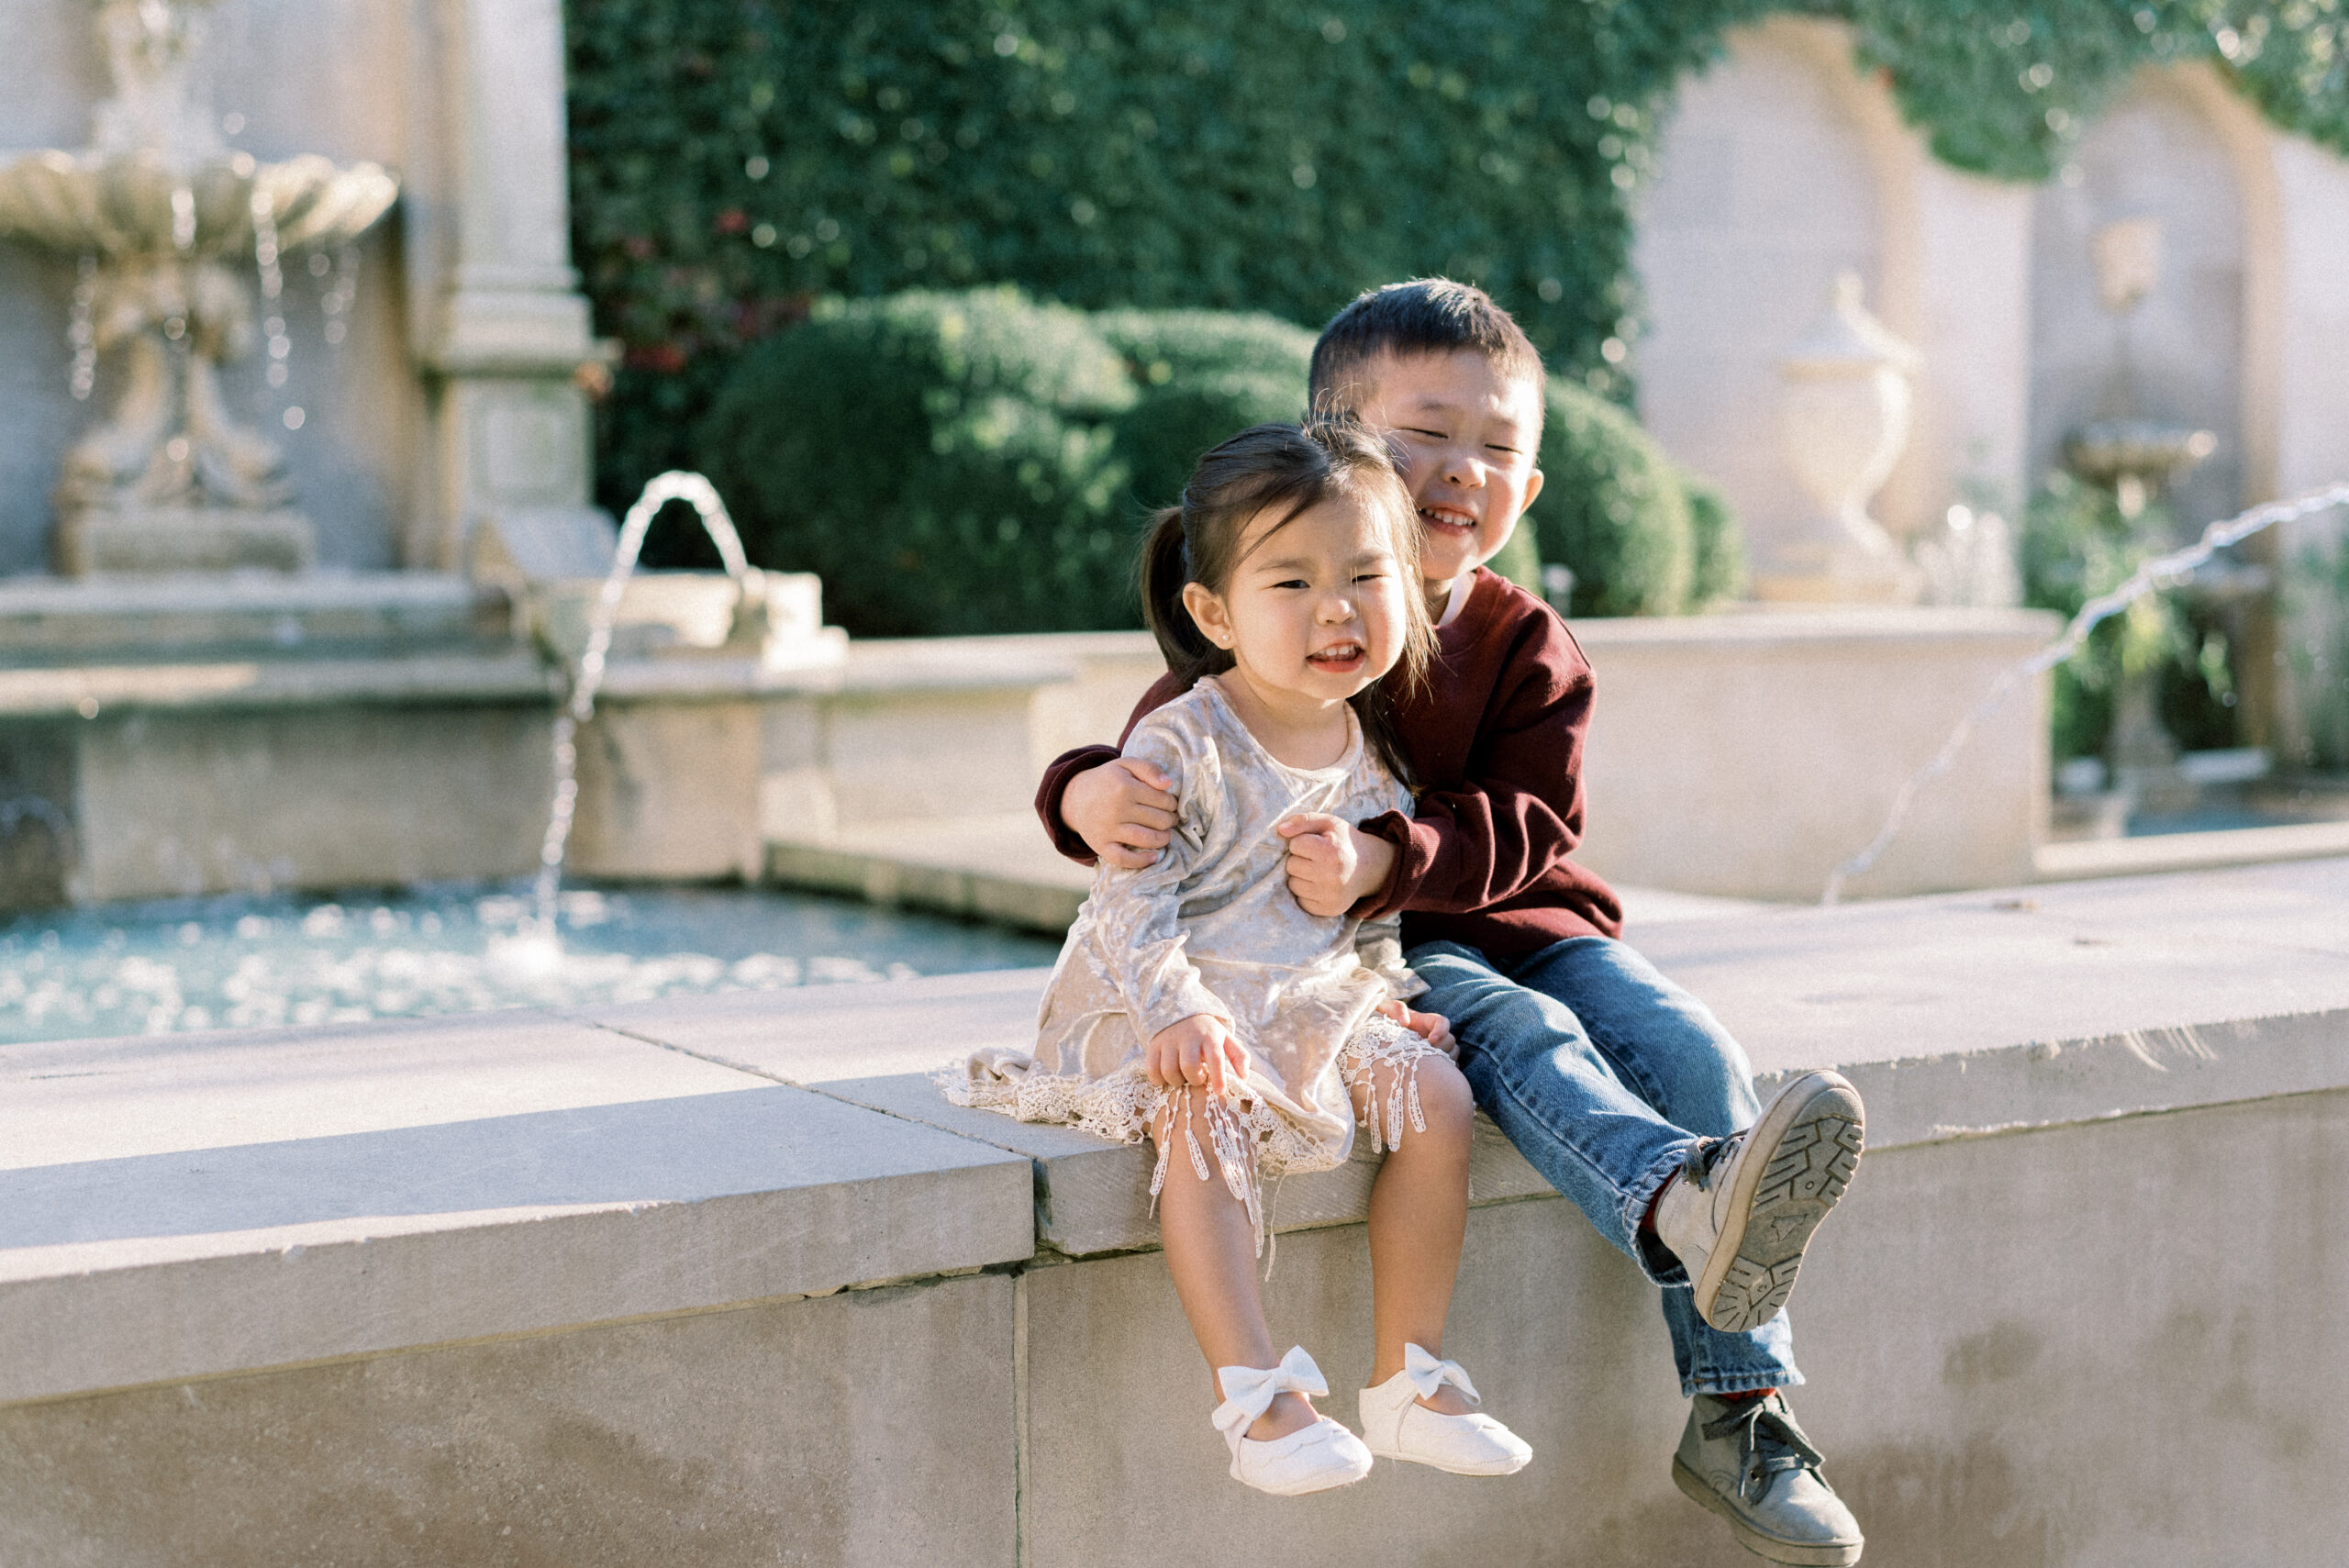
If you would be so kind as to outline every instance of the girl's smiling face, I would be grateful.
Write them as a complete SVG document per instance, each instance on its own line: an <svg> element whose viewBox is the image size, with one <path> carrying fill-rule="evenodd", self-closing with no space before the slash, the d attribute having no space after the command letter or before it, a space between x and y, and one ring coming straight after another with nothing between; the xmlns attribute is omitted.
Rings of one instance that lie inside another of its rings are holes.
<svg viewBox="0 0 2349 1568"><path fill-rule="evenodd" d="M1392 668L1401 654L1407 626L1406 595L1419 585L1406 582L1392 534L1400 522L1366 497L1340 494L1281 523L1279 512L1268 510L1250 519L1242 535L1237 565L1220 595L1195 581L1183 591L1186 606L1209 640L1232 652L1236 666L1224 681L1239 680L1270 713L1293 721L1309 717L1363 691Z"/></svg>

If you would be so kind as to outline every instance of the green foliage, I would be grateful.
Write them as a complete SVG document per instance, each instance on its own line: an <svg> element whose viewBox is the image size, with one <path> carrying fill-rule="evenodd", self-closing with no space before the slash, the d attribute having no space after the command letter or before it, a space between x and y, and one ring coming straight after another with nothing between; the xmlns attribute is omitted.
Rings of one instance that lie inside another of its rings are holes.
<svg viewBox="0 0 2349 1568"><path fill-rule="evenodd" d="M1304 402L1309 334L1268 317L1190 311L1083 313L1000 288L818 302L805 324L751 350L721 389L694 441L760 564L823 575L829 613L859 636L923 635L1129 627L1139 620L1130 575L1145 500L1175 498L1201 452L1250 424L1297 417ZM1578 614L1675 614L1687 608L1695 557L1686 480L1621 409L1585 389L1553 384L1542 458L1548 480L1539 506L1492 564L1538 595L1544 558L1574 569Z"/></svg>
<svg viewBox="0 0 2349 1568"><path fill-rule="evenodd" d="M1628 272L1631 202L1676 81L1713 55L1724 28L1787 9L1850 20L1863 63L1885 70L1906 113L1950 163L2007 178L2041 179L2138 64L2207 59L2279 124L2349 151L2349 0L1466 0L1435 8L1397 0L1322 0L1303 8L1211 0L1180 7L1119 0L568 0L573 246L603 330L622 339L627 355L598 429L605 499L623 504L651 472L696 460L691 432L743 347L802 319L812 299L1006 281L1074 306L1252 309L1312 327L1364 286L1432 272L1479 281L1515 314L1562 375L1619 396L1638 302Z"/></svg>
<svg viewBox="0 0 2349 1568"><path fill-rule="evenodd" d="M1553 378L1548 389L1540 461L1546 484L1527 515L1542 561L1562 562L1575 574L1571 607L1575 616L1675 615L1688 606L1697 557L1689 506L1680 474L1656 443L1619 406L1586 390Z"/></svg>
<svg viewBox="0 0 2349 1568"><path fill-rule="evenodd" d="M1125 361L1137 393L1133 406L1115 421L1115 447L1129 469L1129 493L1138 512L1174 504L1201 454L1255 423L1296 420L1305 408L1312 333L1269 316L1195 310L1158 312L1120 309L1093 317L1093 328Z"/></svg>
<svg viewBox="0 0 2349 1568"><path fill-rule="evenodd" d="M1490 570L1540 597L1546 597L1542 578L1543 562L1535 538L1535 528L1529 518L1513 531L1501 549L1485 562Z"/></svg>
<svg viewBox="0 0 2349 1568"><path fill-rule="evenodd" d="M2194 751L2235 743L2234 700L2223 632L2174 593L2155 593L2099 626L2081 652L2053 673L2053 753L2057 759L2100 754L2110 733L2117 689L2123 674L2151 673L2163 722L2180 744ZM2026 604L2073 617L2088 599L2118 586L2144 557L2168 548L2174 523L2156 505L2132 521L2122 517L2110 493L2061 473L2052 475L2030 501L2019 551Z"/></svg>
<svg viewBox="0 0 2349 1568"><path fill-rule="evenodd" d="M1305 8L1216 0L1173 7L1140 0L598 0L567 5L573 242L603 331L622 339L628 352L601 421L605 496L623 500L651 470L692 460L692 424L744 345L795 323L814 298L1007 282L1074 306L1259 311L1314 328L1365 286L1434 272L1479 281L1513 311L1558 372L1617 392L1622 378L1602 350L1632 336L1629 201L1650 160L1658 106L1684 71L1709 58L1721 22L1758 13L1763 0L1685 0L1672 6L1577 0L1464 0L1435 9L1402 0L1323 0Z"/></svg>
<svg viewBox="0 0 2349 1568"><path fill-rule="evenodd" d="M1687 503L1692 538L1693 557L1688 608L1698 609L1737 598L1745 586L1745 550L1742 527L1723 494L1709 484L1683 471L1681 478Z"/></svg>
<svg viewBox="0 0 2349 1568"><path fill-rule="evenodd" d="M1033 304L1007 288L948 295L913 292L880 300L822 303L807 324L749 354L718 396L697 440L709 475L727 496L753 557L765 565L822 573L829 609L857 635L933 635L1133 625L1130 534L1112 521L1128 476L1108 424L1137 401L1126 365L1074 310Z"/></svg>
<svg viewBox="0 0 2349 1568"><path fill-rule="evenodd" d="M2335 0L1810 0L1792 7L1842 17L1854 23L1861 62L1886 70L1907 117L1926 131L1936 156L1955 166L2008 179L2042 180L2055 172L2074 141L2141 65L2208 61L2279 125L2349 151L2349 4Z"/></svg>

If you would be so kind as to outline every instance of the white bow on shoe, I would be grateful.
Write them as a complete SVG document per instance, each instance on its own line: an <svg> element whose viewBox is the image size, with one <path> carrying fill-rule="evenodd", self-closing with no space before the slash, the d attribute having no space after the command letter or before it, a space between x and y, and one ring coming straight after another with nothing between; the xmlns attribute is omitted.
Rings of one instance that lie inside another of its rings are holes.
<svg viewBox="0 0 2349 1568"><path fill-rule="evenodd" d="M1272 1369L1235 1366L1218 1368L1218 1378L1226 1396L1210 1418L1225 1437L1233 1456L1230 1474L1245 1485L1274 1495L1295 1496L1345 1485L1364 1478L1372 1467L1372 1454L1352 1432L1324 1415L1312 1425L1281 1438L1259 1442L1243 1435L1282 1392L1319 1397L1329 1394L1327 1383L1314 1361L1302 1346L1296 1346Z"/></svg>
<svg viewBox="0 0 2349 1568"><path fill-rule="evenodd" d="M1359 1407L1367 1446L1374 1455L1422 1463L1456 1474L1503 1475L1520 1470L1531 1458L1531 1449L1495 1418L1480 1413L1447 1417L1416 1403L1449 1383L1474 1403L1482 1402L1468 1376L1456 1362L1438 1359L1416 1343L1406 1343L1406 1368L1383 1384L1361 1392Z"/></svg>

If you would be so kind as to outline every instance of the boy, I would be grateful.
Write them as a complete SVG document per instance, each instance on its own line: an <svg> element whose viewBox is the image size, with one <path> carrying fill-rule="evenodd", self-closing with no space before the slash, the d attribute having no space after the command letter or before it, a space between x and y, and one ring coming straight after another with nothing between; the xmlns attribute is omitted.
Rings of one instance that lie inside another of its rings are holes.
<svg viewBox="0 0 2349 1568"><path fill-rule="evenodd" d="M1583 831L1579 762L1594 686L1590 668L1561 620L1531 595L1483 568L1539 494L1542 372L1538 354L1511 318L1479 290L1439 279L1373 289L1338 314L1317 341L1310 373L1315 408L1351 411L1396 438L1422 525L1422 572L1442 651L1423 689L1396 695L1395 728L1419 775L1416 811L1356 824L1306 815L1285 821L1291 892L1314 915L1402 911L1408 960L1432 988L1419 1005L1449 1019L1475 1098L1527 1158L1658 1284L1690 1416L1672 1464L1675 1481L1760 1556L1792 1564L1848 1564L1859 1560L1863 1538L1778 1392L1800 1381L1782 1307L1812 1229L1840 1195L1858 1160L1862 1108L1851 1085L1833 1073L1805 1074L1759 1113L1744 1053L1707 1010L1620 942L1620 906L1602 880L1567 859ZM1037 806L1063 853L1139 868L1166 842L1174 802L1152 768L1097 746L1066 754L1046 771ZM1170 675L1143 696L1136 718L1178 693Z"/></svg>

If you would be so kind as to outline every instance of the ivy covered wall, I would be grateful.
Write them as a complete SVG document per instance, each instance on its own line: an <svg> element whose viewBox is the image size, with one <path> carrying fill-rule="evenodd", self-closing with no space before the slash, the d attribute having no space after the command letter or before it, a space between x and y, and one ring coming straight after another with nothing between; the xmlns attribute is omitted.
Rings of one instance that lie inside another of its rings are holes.
<svg viewBox="0 0 2349 1568"><path fill-rule="evenodd" d="M626 345L598 443L607 501L624 501L653 470L690 459L693 427L743 346L802 318L814 297L1004 281L1070 304L1260 309L1313 327L1364 285L1434 272L1479 281L1519 316L1556 369L1611 395L1625 394L1637 294L1629 272L1631 206L1677 79L1714 55L1726 28L1786 9L1850 21L1863 68L1885 71L1905 111L1951 164L2009 179L2041 180L2140 63L2207 59L2275 121L2349 151L2349 0L1193 0L1180 7L1148 0L569 0L573 243L602 330Z"/></svg>

